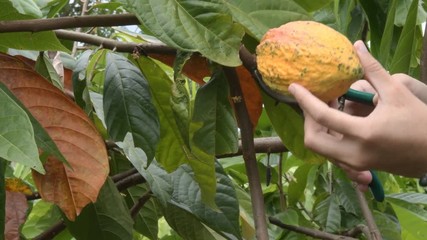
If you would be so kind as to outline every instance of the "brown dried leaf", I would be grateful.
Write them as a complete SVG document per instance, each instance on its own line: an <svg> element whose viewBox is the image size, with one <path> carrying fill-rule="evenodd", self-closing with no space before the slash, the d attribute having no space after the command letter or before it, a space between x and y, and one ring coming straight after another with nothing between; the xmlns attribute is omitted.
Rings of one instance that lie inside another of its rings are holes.
<svg viewBox="0 0 427 240"><path fill-rule="evenodd" d="M52 157L48 158L44 166L47 173L43 175L33 171L33 178L42 198L47 201L57 204L69 219L73 220L88 203L96 201L100 189L104 183L109 171L107 154L104 142L92 123L83 111L62 92L18 59L4 54L0 54L0 81L4 83L17 98L22 102L45 129L70 164L72 168L67 167L61 162Z"/></svg>
<svg viewBox="0 0 427 240"><path fill-rule="evenodd" d="M5 239L10 240L20 240L20 235L19 230L21 225L25 222L26 218L26 214L28 207L27 200L24 194L19 192L12 192L6 191L6 202L5 227L5 231L4 235Z"/></svg>

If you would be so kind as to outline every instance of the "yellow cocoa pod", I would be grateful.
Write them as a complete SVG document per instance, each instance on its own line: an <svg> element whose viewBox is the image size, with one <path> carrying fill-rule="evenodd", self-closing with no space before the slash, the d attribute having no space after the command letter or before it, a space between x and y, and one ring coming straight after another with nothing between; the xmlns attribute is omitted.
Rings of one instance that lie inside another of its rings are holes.
<svg viewBox="0 0 427 240"><path fill-rule="evenodd" d="M265 84L273 90L286 96L291 96L287 89L291 83L297 83L305 87L321 100L328 101L335 99L345 93L354 81L363 77L363 68L352 44L344 35L325 25L314 21L295 21L283 25L278 28L270 29L263 37L256 49L257 59L257 67L263 78Z"/></svg>

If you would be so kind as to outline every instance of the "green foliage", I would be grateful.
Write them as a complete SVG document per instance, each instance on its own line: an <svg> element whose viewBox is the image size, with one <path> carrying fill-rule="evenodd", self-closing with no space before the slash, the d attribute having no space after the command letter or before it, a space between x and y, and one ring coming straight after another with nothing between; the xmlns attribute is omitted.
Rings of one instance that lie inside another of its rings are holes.
<svg viewBox="0 0 427 240"><path fill-rule="evenodd" d="M77 50L72 76L74 102L84 110L107 143L110 162L110 174L116 182L109 178L102 188L96 202L88 205L74 222L68 221L57 207L42 200L35 201L20 232L23 238L30 239L36 238L59 221L65 220L67 228L54 239L256 239L255 219L248 181L253 177L247 174L243 157L247 152L232 157L216 158L229 154L233 155L239 150L240 132L249 129L239 129L230 100L227 80L222 70L223 66L235 67L241 65L239 50L243 43L251 52L268 29L296 20L315 20L328 25L347 36L353 42L360 39L365 40L372 54L392 73L403 72L418 77L422 38L421 24L427 16L425 1L413 0L321 0L317 1L301 0L199 0L119 0L115 1L89 1L88 15L105 14L134 13L142 24L134 28L105 28L87 29L89 33L101 35L126 43L155 44L159 42L177 50L176 56L154 52L145 52L143 48L136 48L133 55L85 45L86 51ZM303 136L303 116L298 110L262 95L262 114L253 130L256 137L279 137L290 152L280 154L264 153L256 155L265 209L268 215L288 224L339 234L366 223L353 186L343 171L328 163L325 158L305 148ZM35 191L35 185L28 168L43 171L41 164L50 154L67 163L45 130L4 86L0 84L0 157L5 158L6 170L0 172L25 178ZM425 190L419 187L416 180L379 172L387 196L383 203L375 202L370 192L365 194L383 239L427 239L427 199ZM71 52L58 39L53 31L35 32L0 33L0 51L39 57L34 68L45 78L64 91L58 75L43 51ZM0 0L0 21L49 18L80 15L82 7L80 1L56 0ZM268 224L269 239L311 239L310 237ZM135 174L140 174L144 181L119 192L115 184L131 184ZM195 84L188 69L197 73L204 70L204 85ZM195 56L207 58L208 69L202 69L193 61ZM121 176L132 168L137 169L129 176ZM37 148L45 152L40 161ZM243 86L254 79L241 80ZM131 216L131 209L142 207ZM246 98L256 97L252 91ZM362 234L354 237L366 240ZM1 207L0 212L3 217L5 208Z"/></svg>

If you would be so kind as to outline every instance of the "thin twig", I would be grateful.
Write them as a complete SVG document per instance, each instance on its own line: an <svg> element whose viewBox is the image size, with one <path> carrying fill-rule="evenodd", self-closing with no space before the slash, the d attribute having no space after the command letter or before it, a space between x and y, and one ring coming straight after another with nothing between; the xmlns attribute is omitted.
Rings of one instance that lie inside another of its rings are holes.
<svg viewBox="0 0 427 240"><path fill-rule="evenodd" d="M132 14L113 14L111 15L93 15L70 17L53 18L43 19L20 20L4 21L0 21L0 33L21 32L36 32L60 29L68 29L82 27L108 27L117 26L136 25L140 24L140 23L136 16Z"/></svg>
<svg viewBox="0 0 427 240"><path fill-rule="evenodd" d="M130 212L132 218L135 219L138 213L149 199L151 198L152 194L152 192L151 191L147 191L144 195L140 197L136 203L131 207Z"/></svg>
<svg viewBox="0 0 427 240"><path fill-rule="evenodd" d="M281 210L282 212L286 210L287 206L286 199L286 197L283 191L283 181L282 177L283 175L282 171L283 161L283 153L280 153L279 157L278 172L278 176L279 174L278 180L279 196Z"/></svg>
<svg viewBox="0 0 427 240"><path fill-rule="evenodd" d="M369 208L367 201L363 192L361 192L356 186L355 190L358 198L362 213L367 224L368 230L369 228L369 234L365 236L370 240L382 240L382 237L375 222L374 218L370 209Z"/></svg>
<svg viewBox="0 0 427 240"><path fill-rule="evenodd" d="M132 186L138 185L139 184L147 182L139 172L137 172L127 177L116 182L117 189L120 191L122 191Z"/></svg>
<svg viewBox="0 0 427 240"><path fill-rule="evenodd" d="M284 229L303 234L314 238L328 240L358 240L355 238L333 234L325 232L315 229L298 226L290 225L282 223L281 221L273 217L269 217L269 219L270 223Z"/></svg>
<svg viewBox="0 0 427 240"><path fill-rule="evenodd" d="M362 224L358 224L353 228L349 230L342 232L341 234L345 236L354 237L358 237L361 233L365 234L365 236L368 236L370 234L367 226Z"/></svg>
<svg viewBox="0 0 427 240"><path fill-rule="evenodd" d="M260 178L258 170L254 147L253 127L249 117L237 74L234 68L224 67L224 72L230 86L230 94L235 111L238 124L241 131L243 157L245 162L246 171L248 176L249 186L256 231L257 240L268 240L268 232L266 216L264 205L264 200L260 182Z"/></svg>

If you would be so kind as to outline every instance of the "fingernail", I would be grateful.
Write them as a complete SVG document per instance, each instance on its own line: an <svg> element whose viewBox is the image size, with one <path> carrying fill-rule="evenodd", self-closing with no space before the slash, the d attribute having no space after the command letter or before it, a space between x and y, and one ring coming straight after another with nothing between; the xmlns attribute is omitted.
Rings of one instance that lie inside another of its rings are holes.
<svg viewBox="0 0 427 240"><path fill-rule="evenodd" d="M356 42L355 45L356 50L360 53L367 53L369 52L364 43L362 42L364 41L360 41L360 40Z"/></svg>
<svg viewBox="0 0 427 240"><path fill-rule="evenodd" d="M290 84L288 88L288 91L292 94L294 94L295 90L295 85L294 84Z"/></svg>

